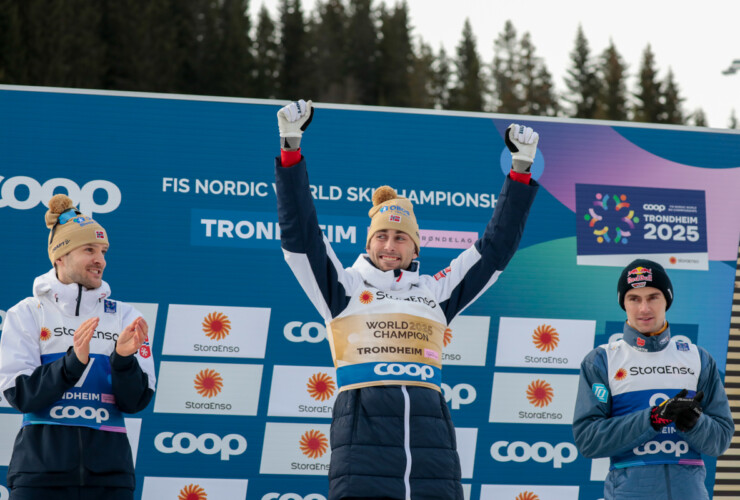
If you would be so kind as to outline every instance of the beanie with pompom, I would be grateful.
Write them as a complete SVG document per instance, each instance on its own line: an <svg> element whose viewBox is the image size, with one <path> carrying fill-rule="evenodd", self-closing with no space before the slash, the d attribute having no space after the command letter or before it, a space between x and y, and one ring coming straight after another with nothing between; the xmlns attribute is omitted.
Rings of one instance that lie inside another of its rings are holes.
<svg viewBox="0 0 740 500"><path fill-rule="evenodd" d="M420 246L420 240L418 223L414 214L412 202L406 198L398 196L395 190L389 186L381 186L375 190L372 199L373 205L368 214L371 219L371 225L368 233L366 246L368 245L372 237L377 231L382 230L394 229L405 233L409 235L415 244L417 253L419 252Z"/></svg>
<svg viewBox="0 0 740 500"><path fill-rule="evenodd" d="M87 244L98 243L109 245L107 234L103 227L90 217L86 216L76 209L73 201L67 195L57 194L50 199L48 205L49 209L45 215L46 226L50 229L48 252L52 265L59 258L67 254L76 248Z"/></svg>

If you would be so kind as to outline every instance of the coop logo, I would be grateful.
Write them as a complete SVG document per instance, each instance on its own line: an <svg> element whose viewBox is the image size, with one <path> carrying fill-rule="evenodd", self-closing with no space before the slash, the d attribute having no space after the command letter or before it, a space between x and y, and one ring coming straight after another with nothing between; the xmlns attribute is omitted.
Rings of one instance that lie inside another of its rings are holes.
<svg viewBox="0 0 740 500"><path fill-rule="evenodd" d="M306 456L313 459L319 458L325 454L328 448L328 440L324 434L317 430L309 430L302 435L299 442L299 446L302 453Z"/></svg>
<svg viewBox="0 0 740 500"><path fill-rule="evenodd" d="M213 397L220 393L223 387L223 379L219 373L211 369L202 369L196 376L194 380L194 387L201 396L209 398Z"/></svg>
<svg viewBox="0 0 740 500"><path fill-rule="evenodd" d="M312 398L318 401L326 401L332 397L336 389L336 384L332 377L325 373L316 373L310 377L307 383L307 391Z"/></svg>
<svg viewBox="0 0 740 500"><path fill-rule="evenodd" d="M207 500L207 494L204 488L199 485L195 484L190 484L184 487L179 491L178 500Z"/></svg>
<svg viewBox="0 0 740 500"><path fill-rule="evenodd" d="M547 406L553 401L554 393L552 386L547 382L538 379L530 383L527 388L526 391L527 400L533 405L539 408Z"/></svg>
<svg viewBox="0 0 740 500"><path fill-rule="evenodd" d="M466 383L458 384L452 387L442 382L441 386L445 400L450 405L453 410L458 410L463 405L470 404L476 400L477 393L475 389L472 385Z"/></svg>
<svg viewBox="0 0 740 500"><path fill-rule="evenodd" d="M543 352L549 352L553 350L558 346L559 340L559 335L555 328L550 325L544 324L539 326L533 331L532 340L536 348Z"/></svg>
<svg viewBox="0 0 740 500"><path fill-rule="evenodd" d="M400 376L407 375L411 377L417 377L424 381L434 377L434 371L432 367L427 365L422 365L410 363L409 364L393 363L377 363L374 369L375 374L383 376Z"/></svg>
<svg viewBox="0 0 740 500"><path fill-rule="evenodd" d="M98 423L106 422L109 418L109 411L103 408L84 407L80 408L72 406L54 406L50 412L50 416L55 419L70 419L81 418L89 420L94 420Z"/></svg>
<svg viewBox="0 0 740 500"><path fill-rule="evenodd" d="M294 493L287 493L283 494L272 492L264 495L261 500L326 500L326 497L320 494L314 493L304 496Z"/></svg>
<svg viewBox="0 0 740 500"><path fill-rule="evenodd" d="M325 326L323 324L316 322L303 323L298 321L294 321L286 324L283 330L284 337L291 342L301 342L318 343L324 340L327 334Z"/></svg>
<svg viewBox="0 0 740 500"><path fill-rule="evenodd" d="M190 454L196 451L206 455L211 455L220 454L221 461L229 461L231 456L240 455L246 451L247 447L247 440L242 436L238 434L228 434L222 438L216 434L210 433L206 433L199 436L187 432L183 432L176 434L172 432L161 432L155 437L154 446L159 452L167 454L175 453Z"/></svg>
<svg viewBox="0 0 740 500"><path fill-rule="evenodd" d="M547 463L552 462L553 468L561 469L563 464L571 463L576 460L578 453L574 444L567 442L562 442L555 445L545 442L538 442L531 444L521 441L510 442L506 441L497 441L491 447L490 453L493 459L500 462L507 462L511 461L520 463L531 460L540 463Z"/></svg>
<svg viewBox="0 0 740 500"><path fill-rule="evenodd" d="M225 314L218 312L214 312L207 315L204 319L201 326L203 331L208 338L218 341L222 340L229 335L231 328L231 322Z"/></svg>
<svg viewBox="0 0 740 500"><path fill-rule="evenodd" d="M666 206L662 204L643 204L642 208L646 211L653 211L662 212L666 210Z"/></svg>
<svg viewBox="0 0 740 500"><path fill-rule="evenodd" d="M633 453L638 456L652 454L664 453L678 457L689 452L689 445L684 441L679 441L675 442L668 440L660 442L658 441L650 441L632 449Z"/></svg>
<svg viewBox="0 0 740 500"><path fill-rule="evenodd" d="M79 203L80 211L92 217L93 213L110 213L120 206L121 199L121 193L118 187L110 181L102 180L92 180L80 188L74 181L64 178L52 178L42 184L34 178L23 176L17 176L6 179L0 175L0 208L5 207L21 210L27 210L36 207L39 203L46 204L59 188L63 188L74 202ZM94 198L95 193L100 190L106 192L106 201L102 204L98 204ZM23 187L23 191L28 191L28 195L23 199L18 199L16 192L18 187Z"/></svg>

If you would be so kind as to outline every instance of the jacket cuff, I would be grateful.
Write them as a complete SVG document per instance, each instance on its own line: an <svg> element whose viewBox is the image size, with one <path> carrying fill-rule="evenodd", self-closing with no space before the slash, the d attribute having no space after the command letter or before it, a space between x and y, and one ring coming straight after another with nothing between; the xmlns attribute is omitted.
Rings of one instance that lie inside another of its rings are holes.
<svg viewBox="0 0 740 500"><path fill-rule="evenodd" d="M85 370L87 365L83 364L78 358L72 346L70 346L64 358L64 369L67 376L71 379L77 380L81 377Z"/></svg>
<svg viewBox="0 0 740 500"><path fill-rule="evenodd" d="M135 354L127 356L122 356L118 354L115 349L114 349L110 356L110 360L112 369L119 371L124 371L128 370L132 367L135 362Z"/></svg>

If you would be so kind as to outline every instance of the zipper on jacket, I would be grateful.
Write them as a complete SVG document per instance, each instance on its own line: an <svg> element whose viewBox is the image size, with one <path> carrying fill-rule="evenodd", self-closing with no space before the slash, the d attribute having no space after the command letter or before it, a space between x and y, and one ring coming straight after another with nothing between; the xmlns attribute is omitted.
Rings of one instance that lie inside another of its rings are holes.
<svg viewBox="0 0 740 500"><path fill-rule="evenodd" d="M84 475L84 466L83 451L82 428L78 426L78 442L80 457L79 470L79 474L80 486L85 486Z"/></svg>
<svg viewBox="0 0 740 500"><path fill-rule="evenodd" d="M77 300L76 311L75 316L79 316L80 306L81 303L82 289L83 288L81 284L78 284L79 289L78 290L78 295Z"/></svg>
<svg viewBox="0 0 740 500"><path fill-rule="evenodd" d="M404 473L405 499L407 500L411 500L410 476L412 461L410 446L410 398L407 389L405 385L401 385L404 401L404 449L406 456L406 468Z"/></svg>

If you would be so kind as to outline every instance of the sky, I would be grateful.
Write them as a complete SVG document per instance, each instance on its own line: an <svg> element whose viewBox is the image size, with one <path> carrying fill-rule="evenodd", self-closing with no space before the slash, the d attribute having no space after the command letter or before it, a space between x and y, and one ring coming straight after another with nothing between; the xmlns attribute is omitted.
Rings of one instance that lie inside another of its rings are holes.
<svg viewBox="0 0 740 500"><path fill-rule="evenodd" d="M600 55L613 39L616 48L628 66L628 90L633 91L645 48L650 44L654 56L659 79L663 80L671 67L684 102L684 112L688 114L699 108L703 108L710 128L727 128L732 108L740 120L740 70L732 75L722 75L735 59L740 60L740 0L706 0L699 2L684 0L621 0L617 2L605 2L597 0L506 0L407 0L413 36L420 37L437 52L442 45L449 55L454 55L461 38L465 18L469 19L476 38L478 51L484 64L490 65L493 59L493 42L503 30L506 20L512 21L519 37L529 31L538 56L542 57L552 77L557 91L561 93L567 89L564 82L579 23L583 28L592 56ZM251 7L253 17L263 3L276 19L278 0L252 0ZM315 11L315 0L303 0L304 14ZM394 5L396 0L383 0L386 5ZM377 7L382 1L374 0L373 5Z"/></svg>

